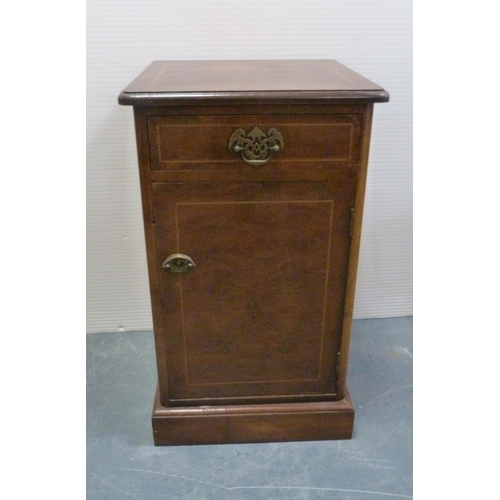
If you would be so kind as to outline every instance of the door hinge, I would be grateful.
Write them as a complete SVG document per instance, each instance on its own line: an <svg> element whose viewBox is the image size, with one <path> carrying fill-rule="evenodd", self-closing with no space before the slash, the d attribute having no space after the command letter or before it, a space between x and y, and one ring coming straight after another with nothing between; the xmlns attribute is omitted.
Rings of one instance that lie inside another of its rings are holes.
<svg viewBox="0 0 500 500"><path fill-rule="evenodd" d="M335 368L336 378L338 379L339 374L340 370L340 359L341 353L339 352L337 352L336 357L336 364Z"/></svg>
<svg viewBox="0 0 500 500"><path fill-rule="evenodd" d="M349 237L351 237L353 236L354 218L354 208L351 208L350 211L350 220L349 233Z"/></svg>

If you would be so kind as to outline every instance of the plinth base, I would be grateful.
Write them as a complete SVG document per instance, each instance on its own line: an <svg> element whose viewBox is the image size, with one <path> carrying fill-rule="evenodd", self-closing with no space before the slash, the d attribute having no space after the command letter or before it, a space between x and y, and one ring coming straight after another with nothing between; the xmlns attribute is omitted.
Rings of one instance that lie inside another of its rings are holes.
<svg viewBox="0 0 500 500"><path fill-rule="evenodd" d="M152 421L154 440L156 446L177 445L210 444L265 442L350 439L352 435L354 416L354 410L348 392L345 391L346 397L340 401L324 402L222 406L184 407L165 407L160 404L158 391L157 391L153 408Z"/></svg>

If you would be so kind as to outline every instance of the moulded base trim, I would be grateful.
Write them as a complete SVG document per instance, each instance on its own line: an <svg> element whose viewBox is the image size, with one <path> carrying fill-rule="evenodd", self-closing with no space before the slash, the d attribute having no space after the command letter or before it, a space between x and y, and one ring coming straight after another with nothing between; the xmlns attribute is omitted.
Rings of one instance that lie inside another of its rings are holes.
<svg viewBox="0 0 500 500"><path fill-rule="evenodd" d="M354 409L346 387L344 399L338 401L320 402L211 406L183 407L165 407L160 404L158 389L155 398L152 419L154 442L157 446L207 444L324 440L351 439L354 420Z"/></svg>

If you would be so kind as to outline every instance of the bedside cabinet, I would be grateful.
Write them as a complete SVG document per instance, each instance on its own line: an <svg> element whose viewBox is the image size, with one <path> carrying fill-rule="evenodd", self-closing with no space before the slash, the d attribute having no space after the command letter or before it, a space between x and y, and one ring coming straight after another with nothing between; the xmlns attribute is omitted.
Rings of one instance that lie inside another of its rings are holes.
<svg viewBox="0 0 500 500"><path fill-rule="evenodd" d="M354 411L346 385L346 377L373 103L388 101L389 95L382 88L335 61L207 61L203 62L154 61L119 96L119 104L132 105L134 112L158 373L158 385L152 418L155 445L168 445L333 439L348 439L352 435Z"/></svg>

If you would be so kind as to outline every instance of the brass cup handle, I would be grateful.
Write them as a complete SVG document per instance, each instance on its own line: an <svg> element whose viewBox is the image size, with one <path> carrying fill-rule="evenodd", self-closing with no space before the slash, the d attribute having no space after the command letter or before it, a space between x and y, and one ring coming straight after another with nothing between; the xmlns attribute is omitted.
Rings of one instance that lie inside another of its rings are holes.
<svg viewBox="0 0 500 500"><path fill-rule="evenodd" d="M195 263L189 256L182 254L172 254L166 258L162 265L162 268L171 273L180 274L185 273L191 269L195 267Z"/></svg>
<svg viewBox="0 0 500 500"><path fill-rule="evenodd" d="M283 150L284 146L284 141L280 132L274 128L270 128L266 133L256 126L248 133L241 129L235 130L230 137L228 146L230 150L241 156L244 161L252 166L257 167L265 163L271 158L273 154Z"/></svg>

